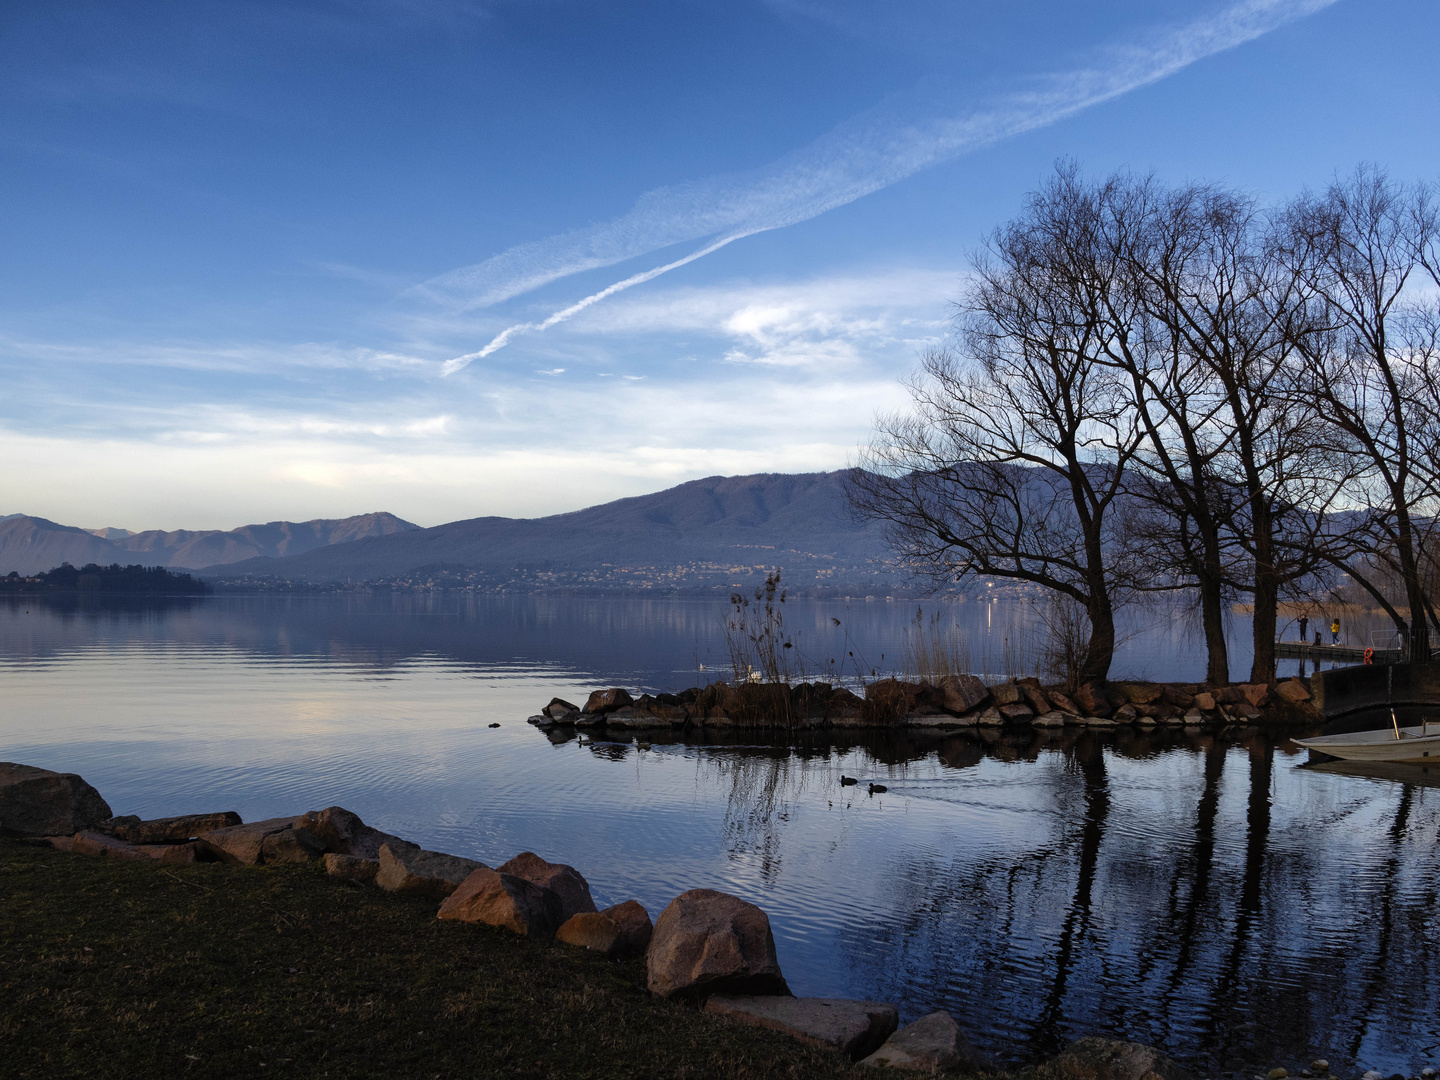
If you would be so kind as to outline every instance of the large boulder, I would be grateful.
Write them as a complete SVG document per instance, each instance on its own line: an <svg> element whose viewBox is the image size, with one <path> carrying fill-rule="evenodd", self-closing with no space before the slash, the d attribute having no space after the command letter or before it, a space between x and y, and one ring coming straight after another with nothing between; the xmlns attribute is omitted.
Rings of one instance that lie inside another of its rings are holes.
<svg viewBox="0 0 1440 1080"><path fill-rule="evenodd" d="M1116 685L1118 690L1134 705L1148 705L1153 704L1161 699L1163 692L1162 686L1152 683L1123 682Z"/></svg>
<svg viewBox="0 0 1440 1080"><path fill-rule="evenodd" d="M322 810L309 812L297 820L297 827L303 828L322 842L325 851L368 860L378 860L379 849L384 843L403 842L397 837L366 825L359 816L339 806L333 806Z"/></svg>
<svg viewBox="0 0 1440 1080"><path fill-rule="evenodd" d="M611 918L598 912L581 912L566 919L556 931L555 938L562 943L599 952L609 957L618 958L623 950L621 930L618 924Z"/></svg>
<svg viewBox="0 0 1440 1080"><path fill-rule="evenodd" d="M999 706L1014 704L1020 701L1023 696L1022 688L1012 679L990 687L989 692L995 703Z"/></svg>
<svg viewBox="0 0 1440 1080"><path fill-rule="evenodd" d="M562 906L562 920L581 913L593 913L597 911L588 883L582 875L569 865L550 863L532 852L524 852L498 867L498 872L517 876L554 892L560 899Z"/></svg>
<svg viewBox="0 0 1440 1080"><path fill-rule="evenodd" d="M861 1061L861 1065L930 1071L956 1069L968 1074L991 1071L994 1065L972 1046L962 1030L948 1012L938 1011L911 1023L894 1034L876 1051Z"/></svg>
<svg viewBox="0 0 1440 1080"><path fill-rule="evenodd" d="M374 882L381 888L390 892L446 898L470 875L478 869L489 869L478 861L441 853L422 850L416 845L404 842L388 842L381 845L378 854L379 868Z"/></svg>
<svg viewBox="0 0 1440 1080"><path fill-rule="evenodd" d="M74 773L58 773L36 767L16 763L0 762L0 833L23 836L46 836L76 833L112 817L112 810L95 788Z"/></svg>
<svg viewBox="0 0 1440 1080"><path fill-rule="evenodd" d="M1072 696L1074 702L1086 716L1108 717L1113 710L1110 702L1102 687L1090 681L1077 688Z"/></svg>
<svg viewBox="0 0 1440 1080"><path fill-rule="evenodd" d="M325 853L323 860L327 875L342 880L365 884L373 884L378 873L379 867L378 861L336 853Z"/></svg>
<svg viewBox="0 0 1440 1080"><path fill-rule="evenodd" d="M211 851L214 856L224 862L243 865L256 865L265 861L264 850L267 838L283 832L293 830L300 819L296 817L270 819L213 830L200 837L200 842ZM291 843L278 841L271 844L271 850L279 856L290 854Z"/></svg>
<svg viewBox="0 0 1440 1080"><path fill-rule="evenodd" d="M587 700L583 713L595 715L605 714L633 704L633 700L630 694L622 688L613 688L606 690L592 692Z"/></svg>
<svg viewBox="0 0 1440 1080"><path fill-rule="evenodd" d="M834 1048L854 1060L869 1054L886 1040L897 1028L898 1016L895 1006L878 1002L822 998L798 998L783 996L717 996L708 998L704 1011L756 1026L782 1031L803 1042Z"/></svg>
<svg viewBox="0 0 1440 1080"><path fill-rule="evenodd" d="M638 901L630 900L606 908L599 913L611 919L620 929L622 941L626 949L637 955L645 954L653 935L653 924L648 912Z"/></svg>
<svg viewBox="0 0 1440 1080"><path fill-rule="evenodd" d="M438 915L441 919L477 922L508 929L522 936L550 940L562 923L562 906L559 896L551 890L514 875L482 867L467 876L441 904Z"/></svg>
<svg viewBox="0 0 1440 1080"><path fill-rule="evenodd" d="M1269 695L1269 686L1264 683L1254 683L1250 684L1240 684L1237 688L1243 697L1245 703L1257 708L1264 704Z"/></svg>
<svg viewBox="0 0 1440 1080"><path fill-rule="evenodd" d="M1307 686L1299 679L1292 678L1281 682L1275 688L1276 696L1286 703L1297 704L1310 700L1311 693Z"/></svg>
<svg viewBox="0 0 1440 1080"><path fill-rule="evenodd" d="M1048 694L1053 710L1080 716L1079 706L1066 694L1057 690L1050 690Z"/></svg>
<svg viewBox="0 0 1440 1080"><path fill-rule="evenodd" d="M1040 1066L1036 1073L1044 1080L1191 1080L1190 1074L1154 1048L1136 1043L1097 1037L1086 1037L1071 1044L1059 1056Z"/></svg>
<svg viewBox="0 0 1440 1080"><path fill-rule="evenodd" d="M1023 684L1021 688L1024 696L1024 700L1031 708L1036 715L1042 715L1051 711L1054 707L1051 700L1041 687Z"/></svg>
<svg viewBox="0 0 1440 1080"><path fill-rule="evenodd" d="M579 707L563 699L555 697L542 709L542 715L551 721L559 722L574 718L580 711Z"/></svg>
<svg viewBox="0 0 1440 1080"><path fill-rule="evenodd" d="M940 679L939 686L944 708L956 714L963 714L983 704L989 696L989 692L981 680L972 674L945 675Z"/></svg>
<svg viewBox="0 0 1440 1080"><path fill-rule="evenodd" d="M115 817L97 824L94 831L102 832L133 844L159 844L184 842L223 828L229 828L243 823L239 813L231 811L206 814L187 815L142 821L138 816Z"/></svg>
<svg viewBox="0 0 1440 1080"><path fill-rule="evenodd" d="M76 833L72 839L70 850L74 853L93 857L145 859L146 855L127 842L104 833L90 830L83 830Z"/></svg>
<svg viewBox="0 0 1440 1080"><path fill-rule="evenodd" d="M777 960L773 936L767 916L759 907L728 894L704 888L685 892L671 902L657 919L646 956L648 988L660 997L693 998L714 994L765 995L789 993Z"/></svg>
<svg viewBox="0 0 1440 1080"><path fill-rule="evenodd" d="M73 837L69 850L75 853L96 857L131 859L141 859L177 863L192 863L204 860L207 854L198 842L174 844L134 845L104 833L92 831L80 831Z"/></svg>
<svg viewBox="0 0 1440 1080"><path fill-rule="evenodd" d="M669 729L675 724L671 718L635 707L629 706L605 714L606 728L611 731L626 730L646 730Z"/></svg>
<svg viewBox="0 0 1440 1080"><path fill-rule="evenodd" d="M261 861L267 865L292 864L305 864L319 859L326 852L324 843L302 826L296 826L266 835L263 839L261 847Z"/></svg>
<svg viewBox="0 0 1440 1080"><path fill-rule="evenodd" d="M556 932L556 939L564 943L597 951L613 958L625 958L645 954L653 933L653 926L647 911L637 901L631 900L598 912L580 912L569 917Z"/></svg>
<svg viewBox="0 0 1440 1080"><path fill-rule="evenodd" d="M1194 693L1174 684L1165 684L1162 688L1162 700L1166 703L1181 710L1188 709L1195 704L1195 697Z"/></svg>

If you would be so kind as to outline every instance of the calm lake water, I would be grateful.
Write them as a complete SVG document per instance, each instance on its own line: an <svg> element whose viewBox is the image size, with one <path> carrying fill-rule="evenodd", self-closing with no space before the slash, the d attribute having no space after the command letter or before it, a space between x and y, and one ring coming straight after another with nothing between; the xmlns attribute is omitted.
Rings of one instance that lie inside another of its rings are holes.
<svg viewBox="0 0 1440 1080"><path fill-rule="evenodd" d="M1342 1077L1372 1068L1411 1075L1440 1060L1440 908L1440 779L1417 771L1375 779L1306 768L1292 746L1169 732L842 737L790 748L755 740L660 739L580 742L539 732L523 722L553 695L579 700L595 686L672 690L717 677L726 665L722 602L343 595L335 598L215 598L144 606L53 606L0 600L0 758L84 774L119 812L150 816L233 808L250 821L340 803L382 829L493 865L524 849L579 867L602 905L636 897L654 914L685 888L716 887L759 903L771 917L782 967L795 993L894 1000L906 1020L946 1007L984 1049L1008 1064L1030 1063L1082 1034L1120 1035L1161 1046L1202 1076L1244 1076L1325 1056ZM817 665L855 653L869 666L895 667L915 604L789 602L786 622ZM1134 620L1118 673L1198 678L1202 651L1172 613ZM1003 675L1029 616L1016 602L967 603L943 615L961 626L976 668ZM1233 670L1245 673L1250 659L1238 644ZM866 796L869 779L888 785L886 795Z"/></svg>

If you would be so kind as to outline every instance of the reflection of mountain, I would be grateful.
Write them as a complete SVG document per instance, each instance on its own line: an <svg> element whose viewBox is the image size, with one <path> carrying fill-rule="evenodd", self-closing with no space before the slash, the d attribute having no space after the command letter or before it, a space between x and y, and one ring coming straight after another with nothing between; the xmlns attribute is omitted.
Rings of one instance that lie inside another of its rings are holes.
<svg viewBox="0 0 1440 1080"><path fill-rule="evenodd" d="M782 566L787 584L804 588L854 590L898 580L884 564L887 556L879 525L858 523L848 515L843 472L706 478L655 493L541 519L478 518L335 546L285 558L255 559L223 567L220 580L246 574L302 582L386 581L399 585L452 584L494 588L637 589L720 588L755 582L770 568Z"/></svg>
<svg viewBox="0 0 1440 1080"><path fill-rule="evenodd" d="M90 530L61 525L43 518L17 514L0 520L0 574L15 571L27 576L67 563L78 566L88 562L155 565L188 569L225 564L262 556L281 557L367 537L383 536L418 528L390 514L381 512L334 520L320 519L298 523L282 521L244 526L233 530L169 531L152 530L135 534L112 528Z"/></svg>

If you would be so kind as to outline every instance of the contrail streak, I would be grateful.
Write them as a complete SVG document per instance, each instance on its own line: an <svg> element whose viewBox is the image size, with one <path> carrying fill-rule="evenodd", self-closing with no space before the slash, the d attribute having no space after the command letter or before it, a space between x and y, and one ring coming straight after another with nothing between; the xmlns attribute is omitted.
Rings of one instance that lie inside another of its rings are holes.
<svg viewBox="0 0 1440 1080"><path fill-rule="evenodd" d="M736 233L727 236L675 261L631 276L554 313L542 321L516 324L503 331L481 350L448 360L442 367L442 374L449 375L461 369L474 360L483 358L503 347L515 336L546 329L569 318L599 301L631 287L651 280L667 272L692 262L750 234Z"/></svg>
<svg viewBox="0 0 1440 1080"><path fill-rule="evenodd" d="M442 370L447 376L496 351L517 335L545 330L605 298L691 262L741 238L808 220L975 148L1042 127L1165 78L1206 57L1231 49L1329 6L1338 0L1243 0L1214 15L1135 43L1104 49L1094 65L1038 79L1032 89L996 98L987 106L962 115L905 122L892 109L875 109L850 119L808 146L747 177L724 177L645 193L628 214L594 227L515 247L476 265L453 271L418 287L423 294L466 310L495 304L573 274L615 264L680 243L719 236L692 254L624 279L541 320L510 326L479 351L446 361Z"/></svg>

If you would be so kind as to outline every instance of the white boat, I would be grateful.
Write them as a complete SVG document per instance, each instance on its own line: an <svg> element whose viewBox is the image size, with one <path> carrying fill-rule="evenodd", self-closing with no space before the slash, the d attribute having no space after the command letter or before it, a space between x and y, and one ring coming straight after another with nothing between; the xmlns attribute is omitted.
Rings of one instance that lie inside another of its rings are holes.
<svg viewBox="0 0 1440 1080"><path fill-rule="evenodd" d="M1415 763L1440 763L1440 723L1436 723L1436 731L1431 733L1428 721L1418 726L1404 727L1394 722L1390 728L1293 740L1297 745L1343 760L1373 762Z"/></svg>

